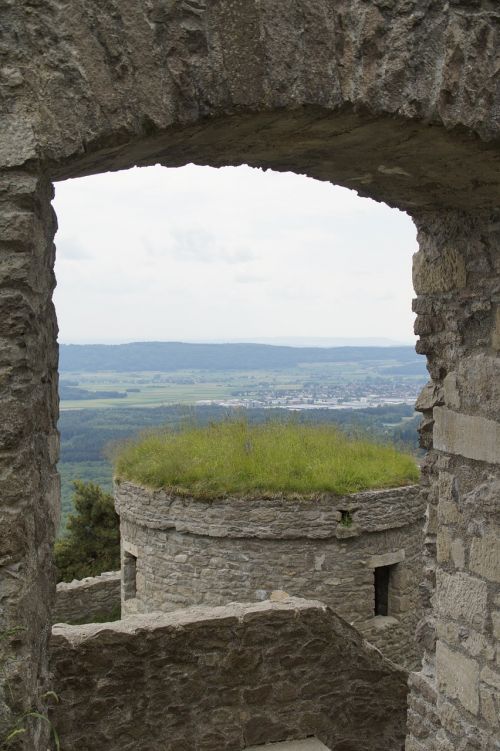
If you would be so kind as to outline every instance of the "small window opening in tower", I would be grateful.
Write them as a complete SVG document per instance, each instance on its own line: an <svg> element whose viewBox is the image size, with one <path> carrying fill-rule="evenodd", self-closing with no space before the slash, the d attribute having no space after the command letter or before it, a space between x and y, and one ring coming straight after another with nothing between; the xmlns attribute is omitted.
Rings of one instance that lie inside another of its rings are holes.
<svg viewBox="0 0 500 751"><path fill-rule="evenodd" d="M126 600L135 598L137 593L137 557L125 550L123 564L123 576L124 598Z"/></svg>
<svg viewBox="0 0 500 751"><path fill-rule="evenodd" d="M390 590L391 572L394 566L388 566L375 567L374 572L375 598L375 615L384 616L390 615L389 610L389 600Z"/></svg>
<svg viewBox="0 0 500 751"><path fill-rule="evenodd" d="M347 510L341 510L341 522L340 522L343 527L351 527L353 523L353 520L351 511Z"/></svg>

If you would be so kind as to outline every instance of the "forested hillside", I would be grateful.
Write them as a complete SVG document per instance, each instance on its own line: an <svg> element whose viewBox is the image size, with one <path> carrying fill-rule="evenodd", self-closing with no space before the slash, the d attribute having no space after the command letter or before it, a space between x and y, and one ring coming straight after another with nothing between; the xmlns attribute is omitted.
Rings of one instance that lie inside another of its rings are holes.
<svg viewBox="0 0 500 751"><path fill-rule="evenodd" d="M277 369L294 367L301 363L388 361L389 366L395 361L409 366L411 373L425 374L425 361L417 355L412 346L392 347L297 347L256 344L196 344L177 342L139 342L119 345L60 345L60 370L78 372L115 371L119 372L150 371L165 372L190 369L215 370Z"/></svg>

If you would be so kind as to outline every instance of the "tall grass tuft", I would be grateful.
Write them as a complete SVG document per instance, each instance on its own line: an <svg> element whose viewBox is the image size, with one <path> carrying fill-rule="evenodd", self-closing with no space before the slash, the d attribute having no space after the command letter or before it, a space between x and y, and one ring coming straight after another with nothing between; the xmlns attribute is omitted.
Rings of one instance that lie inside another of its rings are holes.
<svg viewBox="0 0 500 751"><path fill-rule="evenodd" d="M195 496L209 498L224 494L299 494L309 496L320 493L346 494L368 489L400 486L417 480L419 474L414 457L398 452L395 448L366 441L350 439L331 425L308 425L291 422L274 422L252 425L243 420L211 424L207 427L187 426L178 433L168 430L146 434L123 445L114 456L116 479L130 480L154 488L169 488L183 491Z"/></svg>

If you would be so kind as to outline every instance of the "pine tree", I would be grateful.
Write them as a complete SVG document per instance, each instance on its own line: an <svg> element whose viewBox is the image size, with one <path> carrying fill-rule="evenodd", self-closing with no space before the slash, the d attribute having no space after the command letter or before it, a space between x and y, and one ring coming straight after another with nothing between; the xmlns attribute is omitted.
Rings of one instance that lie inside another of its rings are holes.
<svg viewBox="0 0 500 751"><path fill-rule="evenodd" d="M59 581L70 581L100 574L104 571L118 570L120 566L120 545L119 520L114 508L113 497L96 484L91 482L75 481L73 498L75 513L69 516L67 527L69 534L55 544L55 561L59 575Z"/></svg>

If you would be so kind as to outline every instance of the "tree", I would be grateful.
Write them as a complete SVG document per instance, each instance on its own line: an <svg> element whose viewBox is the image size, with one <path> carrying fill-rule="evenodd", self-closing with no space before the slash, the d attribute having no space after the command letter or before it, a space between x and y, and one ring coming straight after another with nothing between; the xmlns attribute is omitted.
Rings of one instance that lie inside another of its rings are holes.
<svg viewBox="0 0 500 751"><path fill-rule="evenodd" d="M120 566L120 543L119 520L114 508L113 497L108 493L104 492L100 486L91 482L75 481L73 498L75 513L69 516L67 527L68 534L55 544L55 561L59 575L59 581L70 581L100 574L104 571L117 570Z"/></svg>

